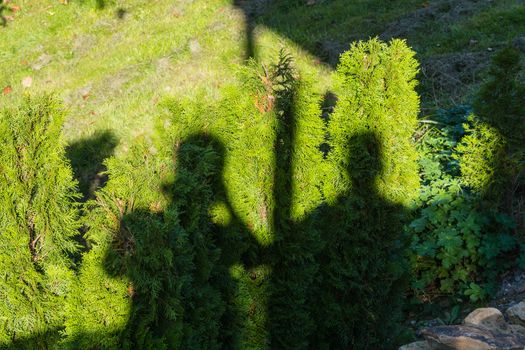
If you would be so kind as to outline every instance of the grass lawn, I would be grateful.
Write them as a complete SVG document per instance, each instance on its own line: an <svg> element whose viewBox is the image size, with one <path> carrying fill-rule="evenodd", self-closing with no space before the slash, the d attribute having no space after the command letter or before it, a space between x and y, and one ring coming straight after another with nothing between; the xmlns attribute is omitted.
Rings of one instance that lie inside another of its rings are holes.
<svg viewBox="0 0 525 350"><path fill-rule="evenodd" d="M241 0L156 0L70 1L66 4L58 0L5 0L1 13L6 25L0 28L0 88L4 89L0 104L6 106L13 104L24 93L53 92L60 96L70 112L65 129L67 141L74 142L102 131L112 132L118 139L117 154L126 150L135 137L150 135L155 117L159 113L158 102L167 96L184 96L202 94L203 98L215 98L223 85L234 81L236 69L248 55L248 38L253 38L253 53L262 63L271 61L282 46L293 54L301 71L316 75L320 91L329 90L334 58L354 40L379 35L384 38L395 36L404 37L417 52L421 61L465 52L476 53L491 52L525 32L525 5L520 0L477 1L371 0L293 0L287 1ZM432 108L439 104L468 102L469 92L482 77L458 83L459 91L430 94L433 78L421 74L423 105ZM480 55L480 60L487 61L490 55Z"/></svg>

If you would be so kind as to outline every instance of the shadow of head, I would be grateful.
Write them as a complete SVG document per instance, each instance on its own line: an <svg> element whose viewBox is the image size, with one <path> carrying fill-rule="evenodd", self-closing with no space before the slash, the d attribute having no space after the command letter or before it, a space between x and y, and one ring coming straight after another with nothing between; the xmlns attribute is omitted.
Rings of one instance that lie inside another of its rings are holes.
<svg viewBox="0 0 525 350"><path fill-rule="evenodd" d="M92 198L96 190L104 186L107 180L107 176L101 173L105 170L104 160L112 156L115 149L118 143L117 137L109 130L101 130L86 138L81 139L68 145L66 149L66 154L70 161L73 169L74 176L79 184L79 188L85 200Z"/></svg>
<svg viewBox="0 0 525 350"><path fill-rule="evenodd" d="M172 181L168 181L159 188L167 199L166 207L154 211L147 208L138 209L122 217L114 236L111 246L106 255L104 263L107 272L112 276L127 274L134 280L134 276L140 276L146 273L157 274L156 260L162 261L163 256L171 256L177 249L177 244L173 238L173 232L181 228L187 232L191 232L198 228L202 220L208 220L208 210L212 200L223 188L222 174L224 163L224 148L221 142L213 136L206 134L195 134L174 145L174 167L175 175Z"/></svg>
<svg viewBox="0 0 525 350"><path fill-rule="evenodd" d="M175 152L174 165L176 176L173 184L164 184L163 189L164 193L172 196L179 192L185 193L190 189L196 193L200 192L204 189L216 189L217 185L222 185L222 174L224 165L225 149L223 145L215 136L203 133L199 133L190 136L175 145Z"/></svg>
<svg viewBox="0 0 525 350"><path fill-rule="evenodd" d="M376 179L382 174L383 168L383 154L380 141L377 135L372 132L362 132L351 137L348 143L348 153L347 171L352 183L352 187L354 191L365 194L367 191L371 194L375 192L375 187Z"/></svg>

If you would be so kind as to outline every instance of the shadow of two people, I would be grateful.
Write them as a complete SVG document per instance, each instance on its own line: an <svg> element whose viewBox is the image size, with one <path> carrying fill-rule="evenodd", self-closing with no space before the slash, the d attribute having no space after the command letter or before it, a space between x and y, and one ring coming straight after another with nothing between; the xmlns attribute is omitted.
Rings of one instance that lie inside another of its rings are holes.
<svg viewBox="0 0 525 350"><path fill-rule="evenodd" d="M348 192L342 194L334 204L321 206L298 223L290 219L291 189L275 190L274 244L262 246L232 208L223 178L225 149L221 142L207 134L193 135L178 145L175 164L176 176L173 182L164 186L165 193L169 198L169 204L163 212L135 211L123 218L120 231L104 263L111 274L126 274L131 282L132 311L121 341L128 347L143 348L157 341L171 348L237 348L247 323L259 323L266 333L263 343L272 348L307 348L313 346L343 347L355 345L356 339L378 328L370 327L378 315L386 317L384 303L396 304L392 294L399 279L393 276L391 260L398 250L399 237L392 237L392 224L403 210L400 206L390 203L378 194L375 182L382 172L380 143L372 132L353 136L349 142L348 175L352 183ZM250 307L264 310L240 310L238 280L232 277L231 268L241 265L255 283L267 292L265 305L251 303ZM277 155L276 178L285 179L285 186L291 185L288 160ZM211 214L218 203L227 214L222 222L217 222ZM271 269L269 276L258 275L254 269L264 265ZM361 322L354 323L356 313L360 313Z"/></svg>

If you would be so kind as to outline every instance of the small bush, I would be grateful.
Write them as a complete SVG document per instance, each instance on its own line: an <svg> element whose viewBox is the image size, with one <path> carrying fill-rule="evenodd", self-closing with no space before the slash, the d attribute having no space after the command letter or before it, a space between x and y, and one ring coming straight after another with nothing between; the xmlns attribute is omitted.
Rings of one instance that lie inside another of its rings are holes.
<svg viewBox="0 0 525 350"><path fill-rule="evenodd" d="M110 181L88 205L87 236L90 249L85 255L77 283L68 301L65 346L92 347L215 349L225 347L238 349L350 347L361 348L395 346L393 308L401 302L403 268L401 224L405 219L403 206L410 204L418 184L413 145L411 139L419 102L414 91L416 66L412 53L403 42L393 41L390 46L376 40L353 46L339 72L341 102L329 127L332 139L325 140L327 129L321 115L321 95L315 91L311 78L294 70L291 58L282 51L276 64L264 69L253 61L241 68L239 84L226 87L218 100L208 100L205 95L185 101L166 100L155 140L140 142L125 159L106 161ZM328 141L335 151L325 159L319 145ZM364 52L370 53L373 65L362 59ZM353 185L347 169L357 176Z"/></svg>
<svg viewBox="0 0 525 350"><path fill-rule="evenodd" d="M320 345L324 347L366 349L395 347L401 317L402 295L407 279L405 273L408 265L404 257L403 225L416 197L419 184L416 160L417 155L412 139L417 123L419 100L415 92L417 65L414 54L403 41L393 40L390 45L374 40L355 44L343 55L336 73L338 103L328 125L331 149L327 159L328 170L323 187L328 206L324 209L320 220L325 248L321 254L319 305L316 336Z"/></svg>
<svg viewBox="0 0 525 350"><path fill-rule="evenodd" d="M479 123L474 124L473 133L465 139L459 151L465 155L462 170L463 177L466 185L475 188L477 180L488 182L484 192L486 203L496 210L501 210L514 219L515 223L522 223L525 214L522 205L525 195L523 188L525 180L525 84L518 79L523 69L520 58L520 54L515 49L507 48L498 53L494 58L490 71L490 79L481 87L474 105L475 112L480 118ZM517 230L522 230L525 226L520 224ZM485 169L479 169L479 164L484 164Z"/></svg>
<svg viewBox="0 0 525 350"><path fill-rule="evenodd" d="M79 250L74 238L79 228L77 200L79 196L69 163L65 157L64 146L61 134L64 112L54 98L48 96L39 98L25 98L18 110L8 110L0 112L0 211L0 269L1 273L0 284L0 345L31 349L50 346L55 342L65 317L63 305L73 279L72 256Z"/></svg>
<svg viewBox="0 0 525 350"><path fill-rule="evenodd" d="M407 232L412 241L412 265L414 276L412 287L416 295L431 299L436 296L444 295L466 297L472 301L478 301L487 297L496 291L498 274L515 265L517 261L513 254L518 247L517 238L511 234L514 225L508 216L492 209L481 202L483 192L493 180L493 161L497 159L494 153L501 149L501 138L489 127L480 123L468 107L459 107L455 109L440 112L434 120L439 124L429 127L427 123L421 131L425 135L418 141L419 161L420 171L423 185L417 202L418 206L417 217L407 228ZM468 164L472 172L465 172L464 164ZM465 179L469 179L470 187L465 187ZM465 151L471 145L476 147L469 148L476 152ZM485 148L488 144L493 148Z"/></svg>

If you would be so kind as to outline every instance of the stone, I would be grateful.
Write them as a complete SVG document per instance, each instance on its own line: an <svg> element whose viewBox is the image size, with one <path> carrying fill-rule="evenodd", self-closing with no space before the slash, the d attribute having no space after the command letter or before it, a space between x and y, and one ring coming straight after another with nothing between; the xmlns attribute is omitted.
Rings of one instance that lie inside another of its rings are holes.
<svg viewBox="0 0 525 350"><path fill-rule="evenodd" d="M509 324L508 327L508 332L512 334L517 334L525 337L525 327L520 325L513 324Z"/></svg>
<svg viewBox="0 0 525 350"><path fill-rule="evenodd" d="M28 88L32 86L33 80L31 76L26 76L28 77L23 78L21 82L21 83L24 88Z"/></svg>
<svg viewBox="0 0 525 350"><path fill-rule="evenodd" d="M525 337L518 334L514 334L495 332L483 327L474 325L455 325L451 326L439 326L425 329L420 332L430 345L432 350L523 350L525 346Z"/></svg>
<svg viewBox="0 0 525 350"><path fill-rule="evenodd" d="M399 350L432 350L432 349L428 343L427 341L417 341L400 347Z"/></svg>
<svg viewBox="0 0 525 350"><path fill-rule="evenodd" d="M478 308L470 313L465 319L464 322L465 325L471 325L480 326L488 329L492 331L496 331L504 332L508 331L508 326L501 311L495 308Z"/></svg>
<svg viewBox="0 0 525 350"><path fill-rule="evenodd" d="M47 65L52 61L52 56L47 54L41 54L43 55L39 56L35 63L34 62L31 66L32 69L37 71L40 70Z"/></svg>
<svg viewBox="0 0 525 350"><path fill-rule="evenodd" d="M192 54L196 54L200 53L202 49L200 43L195 39L191 39L189 42L189 49Z"/></svg>
<svg viewBox="0 0 525 350"><path fill-rule="evenodd" d="M525 326L525 302L521 302L517 304L508 308L506 312L506 316L508 317L510 323L516 324L520 325Z"/></svg>
<svg viewBox="0 0 525 350"><path fill-rule="evenodd" d="M525 36L520 36L522 37L518 37L513 40L512 44L515 48L524 53L525 53Z"/></svg>

